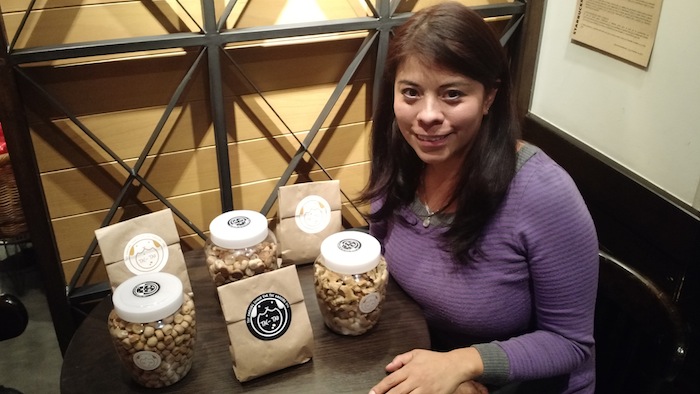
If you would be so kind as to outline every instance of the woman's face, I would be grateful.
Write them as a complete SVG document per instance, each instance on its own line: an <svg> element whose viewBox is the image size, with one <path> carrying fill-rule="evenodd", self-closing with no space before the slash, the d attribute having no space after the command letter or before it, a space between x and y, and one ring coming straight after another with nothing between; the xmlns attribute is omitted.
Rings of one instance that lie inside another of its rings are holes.
<svg viewBox="0 0 700 394"><path fill-rule="evenodd" d="M460 74L441 68L426 64L410 57L398 67L394 87L394 110L398 126L404 138L416 152L420 159L429 165L458 165L468 152L476 135L479 131L483 117L487 113L495 95L496 91L485 92L485 88L481 83Z"/></svg>

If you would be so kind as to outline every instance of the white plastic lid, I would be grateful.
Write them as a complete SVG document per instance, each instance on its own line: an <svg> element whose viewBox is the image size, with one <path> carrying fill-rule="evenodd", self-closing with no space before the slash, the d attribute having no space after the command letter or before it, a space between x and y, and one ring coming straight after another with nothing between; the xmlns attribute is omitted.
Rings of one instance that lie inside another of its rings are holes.
<svg viewBox="0 0 700 394"><path fill-rule="evenodd" d="M340 274L359 274L367 272L373 269L378 265L381 255L381 247L379 241L371 235L367 233L358 231L349 230L335 233L327 237L322 243L320 249L321 254L324 260L324 265L329 269Z"/></svg>
<svg viewBox="0 0 700 394"><path fill-rule="evenodd" d="M239 249L254 246L265 240L268 235L268 223L266 217L259 212L248 210L234 210L222 214L214 218L211 222L209 228L211 241L216 245L223 248L232 249Z"/></svg>
<svg viewBox="0 0 700 394"><path fill-rule="evenodd" d="M114 291L112 299L115 312L123 320L135 323L146 323L156 321L172 315L181 307L184 300L182 281L174 275L163 272L158 272L139 275L130 278L121 283Z"/></svg>

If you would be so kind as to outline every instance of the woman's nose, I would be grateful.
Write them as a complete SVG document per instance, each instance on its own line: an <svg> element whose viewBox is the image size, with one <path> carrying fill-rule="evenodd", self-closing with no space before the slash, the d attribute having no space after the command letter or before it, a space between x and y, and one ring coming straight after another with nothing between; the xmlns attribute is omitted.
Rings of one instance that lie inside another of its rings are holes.
<svg viewBox="0 0 700 394"><path fill-rule="evenodd" d="M441 108L440 104L438 100L434 98L427 97L423 100L423 104L418 114L418 119L421 123L428 124L441 123L444 119L444 115Z"/></svg>

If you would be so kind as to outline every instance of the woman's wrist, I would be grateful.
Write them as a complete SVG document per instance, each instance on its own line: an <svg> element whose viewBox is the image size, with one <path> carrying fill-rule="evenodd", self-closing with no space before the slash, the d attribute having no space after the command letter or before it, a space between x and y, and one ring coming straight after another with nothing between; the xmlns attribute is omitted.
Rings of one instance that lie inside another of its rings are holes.
<svg viewBox="0 0 700 394"><path fill-rule="evenodd" d="M484 368L480 353L474 347L466 347L457 349L447 352L447 354L452 360L452 365L458 369L460 378L462 382L465 382L478 379L483 373Z"/></svg>

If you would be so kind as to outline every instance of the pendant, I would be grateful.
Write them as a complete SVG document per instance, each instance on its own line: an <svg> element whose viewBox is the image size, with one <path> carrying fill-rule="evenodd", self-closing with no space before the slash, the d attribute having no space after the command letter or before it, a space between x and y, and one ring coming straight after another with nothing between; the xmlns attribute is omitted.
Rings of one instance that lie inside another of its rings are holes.
<svg viewBox="0 0 700 394"><path fill-rule="evenodd" d="M425 229L426 228L429 227L430 223L431 216L426 217L423 221L423 225Z"/></svg>

